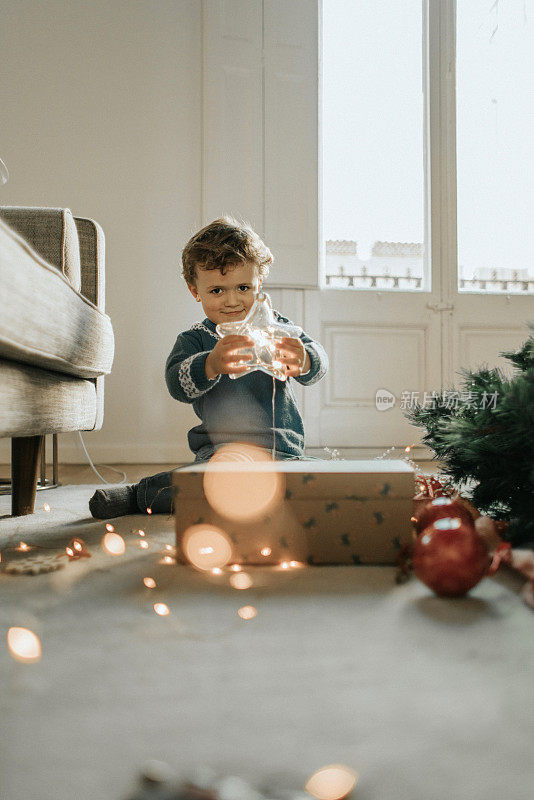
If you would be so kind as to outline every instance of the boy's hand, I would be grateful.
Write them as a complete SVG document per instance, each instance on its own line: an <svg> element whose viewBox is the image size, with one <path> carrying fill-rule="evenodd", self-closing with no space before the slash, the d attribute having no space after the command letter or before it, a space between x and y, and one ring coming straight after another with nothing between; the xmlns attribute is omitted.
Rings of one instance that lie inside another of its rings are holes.
<svg viewBox="0 0 534 800"><path fill-rule="evenodd" d="M303 373L308 372L311 367L311 361L302 341L300 338L284 337L278 340L281 344L280 353L278 360L282 362L286 370L287 377L295 377Z"/></svg>
<svg viewBox="0 0 534 800"><path fill-rule="evenodd" d="M239 353L244 348L253 347L254 343L251 338L243 335L229 335L219 340L206 359L205 366L205 370L207 378L212 380L220 374L240 374L246 371L247 367L245 364L238 364L238 360L251 360L253 357L251 353Z"/></svg>

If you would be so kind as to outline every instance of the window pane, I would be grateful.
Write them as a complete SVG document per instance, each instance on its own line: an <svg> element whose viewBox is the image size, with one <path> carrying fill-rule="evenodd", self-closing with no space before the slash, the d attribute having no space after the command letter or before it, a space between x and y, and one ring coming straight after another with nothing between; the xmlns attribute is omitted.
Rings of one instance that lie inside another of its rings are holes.
<svg viewBox="0 0 534 800"><path fill-rule="evenodd" d="M424 252L424 182L422 66L422 0L381 0L377 2L356 2L352 0L323 0L323 230L326 250L324 282L330 286L410 290L422 288Z"/></svg>
<svg viewBox="0 0 534 800"><path fill-rule="evenodd" d="M534 4L525 0L509 0L505 3L486 0L457 0L457 120L459 289L464 291L525 293L534 291L534 149L532 145L534 130Z"/></svg>

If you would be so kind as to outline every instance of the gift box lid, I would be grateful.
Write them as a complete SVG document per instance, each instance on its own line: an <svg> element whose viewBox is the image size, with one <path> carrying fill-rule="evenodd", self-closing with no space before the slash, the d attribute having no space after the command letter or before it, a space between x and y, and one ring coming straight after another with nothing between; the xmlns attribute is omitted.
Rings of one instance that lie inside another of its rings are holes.
<svg viewBox="0 0 534 800"><path fill-rule="evenodd" d="M235 481L241 483L246 493L247 476L264 473L279 473L284 483L286 499L330 498L334 497L362 501L373 498L384 500L403 498L414 498L415 470L402 459L375 460L338 460L253 462L245 465L241 462L205 462L174 470L173 482L181 495L195 495L202 491L204 475L208 473L235 477Z"/></svg>

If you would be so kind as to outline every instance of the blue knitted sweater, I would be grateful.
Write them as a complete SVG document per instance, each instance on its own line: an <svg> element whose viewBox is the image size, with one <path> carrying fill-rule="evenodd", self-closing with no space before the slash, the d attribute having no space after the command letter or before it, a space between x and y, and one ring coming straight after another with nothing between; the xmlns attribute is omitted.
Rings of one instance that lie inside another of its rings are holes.
<svg viewBox="0 0 534 800"><path fill-rule="evenodd" d="M205 374L205 360L219 339L213 322L206 318L179 335L166 363L165 378L170 394L179 401L191 404L201 423L188 432L189 445L195 456L202 449L236 441L246 441L270 449L274 446L276 450L291 456L300 457L304 454L304 429L291 384L293 379L305 386L314 384L326 374L329 364L325 349L303 332L300 337L310 357L311 367L308 373L281 382L261 371L254 371L232 380L225 373L210 381ZM275 383L274 428L272 406L273 380ZM286 323L291 322L274 310L276 319Z"/></svg>

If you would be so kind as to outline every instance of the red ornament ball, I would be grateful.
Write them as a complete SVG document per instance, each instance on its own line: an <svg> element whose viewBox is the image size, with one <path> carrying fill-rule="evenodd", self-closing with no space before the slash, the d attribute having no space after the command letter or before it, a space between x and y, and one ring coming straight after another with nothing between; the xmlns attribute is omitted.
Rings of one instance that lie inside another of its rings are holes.
<svg viewBox="0 0 534 800"><path fill-rule="evenodd" d="M457 517L467 524L474 525L474 520L470 511L458 501L445 496L440 496L425 505L420 512L415 522L416 533L420 533L437 519Z"/></svg>
<svg viewBox="0 0 534 800"><path fill-rule="evenodd" d="M416 576L439 596L446 597L459 597L464 595L477 584L487 572L492 562L487 547L472 523L468 523L458 517L443 517L436 520L419 534L414 547L413 558L413 565Z"/></svg>

